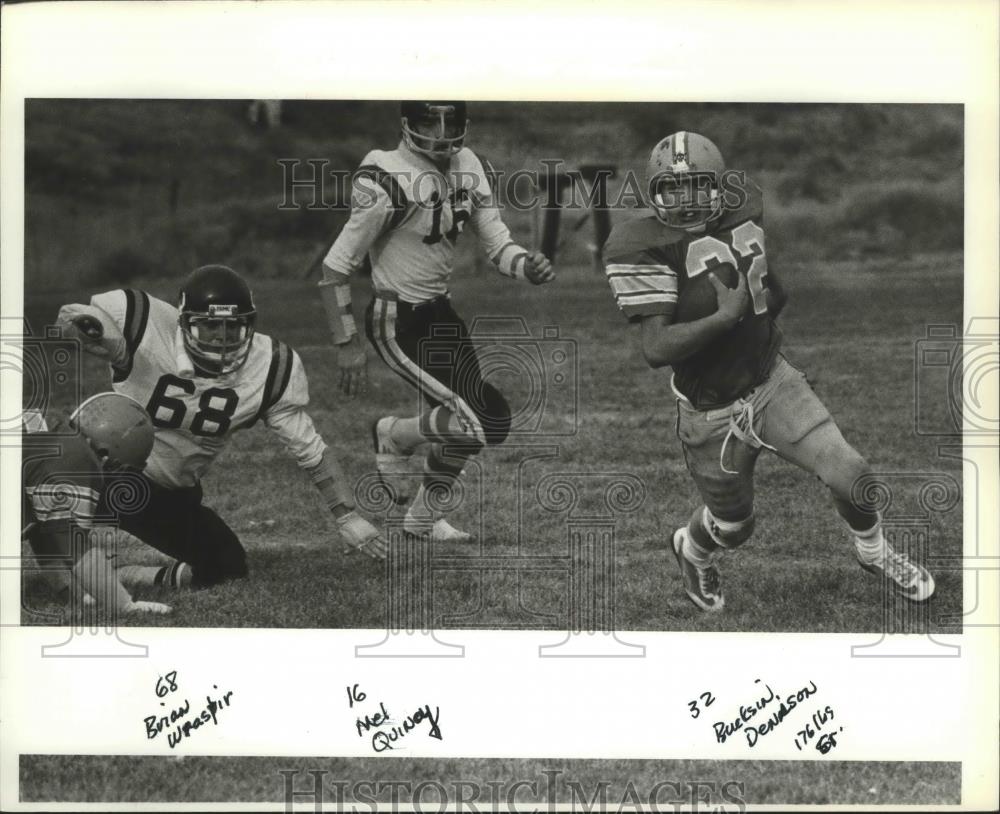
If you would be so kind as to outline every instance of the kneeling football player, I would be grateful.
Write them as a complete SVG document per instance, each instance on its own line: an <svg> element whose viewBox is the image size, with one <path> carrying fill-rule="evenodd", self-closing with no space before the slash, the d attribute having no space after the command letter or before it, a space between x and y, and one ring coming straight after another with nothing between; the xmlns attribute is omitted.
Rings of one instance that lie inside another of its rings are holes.
<svg viewBox="0 0 1000 814"><path fill-rule="evenodd" d="M725 603L715 556L748 541L754 529L753 470L763 446L817 476L830 490L834 505L851 532L859 564L867 571L882 575L905 597L918 601L929 599L935 587L931 574L886 543L878 514L855 502L855 485L872 472L867 462L846 441L829 413L800 372L780 354L781 333L774 320L785 304L785 293L768 267L764 241L762 192L742 174L727 171L718 148L697 133L679 132L662 139L652 150L647 172L652 213L614 228L604 250L607 276L619 307L630 320L640 323L643 354L651 368L673 367L672 386L677 398L678 432L688 469L704 502L671 540L688 597L704 611L721 611Z"/></svg>
<svg viewBox="0 0 1000 814"><path fill-rule="evenodd" d="M284 343L255 331L256 309L250 288L238 273L222 265L209 265L197 269L183 282L177 307L135 289L118 289L93 296L89 305L63 305L58 320L71 336L79 336L85 349L108 360L115 390L139 400L150 416L155 430L154 446L144 475L149 479L150 500L139 512L121 515L121 527L155 548L191 566L193 587L204 587L247 575L246 553L237 535L202 499L202 477L234 432L261 422L274 432L311 478L333 514L343 542L376 558L385 558L384 542L376 528L354 510L353 496L340 465L315 428L307 412L308 390L306 375L298 354Z"/></svg>
<svg viewBox="0 0 1000 814"><path fill-rule="evenodd" d="M112 609L121 612L169 613L171 607L158 602L134 601L124 584L141 582L154 583L164 570L156 567L117 566L114 539L117 518L103 510L108 479L138 478L153 446L153 425L142 406L127 396L106 391L84 401L65 422L55 418L50 427L42 413L27 411L22 420L23 517L22 540L27 541L40 564L59 566L64 591L72 578L100 610Z"/></svg>

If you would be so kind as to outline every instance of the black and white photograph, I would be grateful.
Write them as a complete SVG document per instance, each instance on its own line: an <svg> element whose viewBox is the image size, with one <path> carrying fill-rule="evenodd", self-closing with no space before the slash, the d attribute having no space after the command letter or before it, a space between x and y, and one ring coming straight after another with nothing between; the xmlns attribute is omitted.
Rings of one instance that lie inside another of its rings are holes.
<svg viewBox="0 0 1000 814"><path fill-rule="evenodd" d="M714 54L671 48L670 7L623 6L619 30L631 30L643 9L663 32L663 51L632 66L644 83L662 70L662 89L637 92L612 68L613 91L579 52L567 79L565 43L539 61L544 91L515 72L493 91L485 57L469 81L449 81L440 53L404 67L413 34L448 16L416 4L314 4L317 19L340 40L382 8L400 67L372 66L373 84L355 83L357 43L303 66L288 65L281 37L310 17L303 4L82 4L60 21L34 4L4 8L4 22L60 32L101 20L116 45L85 63L77 83L66 63L39 79L37 44L4 57L18 68L4 88L3 177L3 661L5 809L222 803L274 810L741 810L774 805L981 808L996 800L997 525L995 511L998 371L996 86L969 84L982 64L997 69L996 46L941 47L949 94L890 73L867 89L865 65L885 65L876 34L894 2L862 14L841 93L831 92L829 42L798 82L760 53L760 82ZM699 44L726 6L759 33L768 3L718 3L686 22ZM996 8L964 1L951 26L998 25ZM815 18L791 14L788 33L848 22L820 3ZM930 38L944 8L926 4L927 17L887 49ZM566 30L582 41L606 20L594 7ZM493 18L477 12L440 30L455 35ZM215 33L239 31L241 44L213 53ZM496 13L498 38L530 18ZM138 30L151 39L148 55L124 44Z"/></svg>

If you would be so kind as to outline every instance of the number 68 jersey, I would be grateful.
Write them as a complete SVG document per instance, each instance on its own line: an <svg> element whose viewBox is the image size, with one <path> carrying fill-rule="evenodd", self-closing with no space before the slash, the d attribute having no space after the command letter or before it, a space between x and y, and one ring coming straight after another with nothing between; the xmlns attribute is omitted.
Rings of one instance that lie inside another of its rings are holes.
<svg viewBox="0 0 1000 814"><path fill-rule="evenodd" d="M233 373L214 377L198 375L184 347L176 308L139 290L124 289L93 295L90 306L67 306L62 309L89 313L100 319L106 333L102 344L118 348L110 358L114 389L139 401L150 415L155 428L154 444L145 473L156 483L171 488L194 487L233 433L261 421L275 432L302 467L308 468L320 463L325 446L304 408L308 403L308 384L299 355L285 344L256 332L245 364Z"/></svg>
<svg viewBox="0 0 1000 814"><path fill-rule="evenodd" d="M781 333L770 314L767 283L767 260L764 243L762 192L755 184L746 183L740 205L727 210L703 232L694 233L664 225L652 214L616 225L604 248L607 277L618 306L630 321L661 314L669 323L695 321L717 310L717 300L707 275L714 272L731 287L736 283L734 273L746 276L750 301L749 312L737 325L690 356L674 364L673 388L698 410L710 410L736 401L766 379L781 347Z"/></svg>

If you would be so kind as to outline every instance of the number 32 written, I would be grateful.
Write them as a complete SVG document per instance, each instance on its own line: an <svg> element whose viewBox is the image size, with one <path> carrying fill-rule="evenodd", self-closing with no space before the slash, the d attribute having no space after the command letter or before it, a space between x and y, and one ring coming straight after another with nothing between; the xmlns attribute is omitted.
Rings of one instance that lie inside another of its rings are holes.
<svg viewBox="0 0 1000 814"><path fill-rule="evenodd" d="M752 221L747 221L732 230L729 244L715 237L706 236L693 241L688 248L686 264L689 279L721 265L729 264L745 275L756 315L767 312L767 262L764 247L764 230ZM733 249L739 254L741 263L734 256Z"/></svg>

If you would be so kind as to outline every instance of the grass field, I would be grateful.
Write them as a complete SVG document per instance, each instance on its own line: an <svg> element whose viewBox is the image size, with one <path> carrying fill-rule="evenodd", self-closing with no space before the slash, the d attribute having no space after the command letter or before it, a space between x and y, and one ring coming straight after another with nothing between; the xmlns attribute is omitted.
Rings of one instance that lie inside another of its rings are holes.
<svg viewBox="0 0 1000 814"><path fill-rule="evenodd" d="M879 583L856 566L853 547L821 483L768 453L757 462L757 534L722 563L727 612L705 616L684 597L668 538L699 502L674 433L675 409L667 372L647 369L635 332L616 310L606 281L591 269L582 245L586 229L570 239L560 254L558 281L539 289L483 273L468 237L462 240L451 294L464 317L522 317L534 338L553 327L574 353L571 387L537 390L538 380L502 365L493 376L518 413L543 392L543 434L521 436L482 455L452 522L478 535L469 546L433 549L427 624L442 628L564 629L587 621L577 613L594 553L580 557L568 535L598 527L587 515L607 514L606 488L617 481L638 484L643 500L614 515L614 625L618 630L873 632L887 625ZM768 259L791 293L782 321L787 358L804 370L848 438L872 463L894 493L886 515L890 529L925 528L937 589L925 623L932 631L957 632L963 606L961 572L936 569L934 558L958 557L962 552L961 500L944 512L925 512L927 483L961 476L960 461L939 455L939 439L914 432L917 345L930 325L962 325L964 125L961 105L577 104L482 102L472 108L474 146L508 174L555 156L572 167L597 162L642 172L651 145L679 128L711 136L735 168L745 169L767 192ZM394 146L399 110L393 102L288 102L282 128L262 132L247 125L244 101L34 99L25 109L25 314L36 334L53 321L59 305L126 284L174 301L180 276L203 262L226 262L249 276L258 298L259 329L296 347L309 373L312 417L353 478L365 484L374 466L368 431L373 417L414 411L414 394L372 356L369 395L354 402L341 397L315 283L302 273L343 223L344 212L278 208L286 195L279 159L328 159L335 168L354 169L369 148ZM961 765L787 761L355 760L331 758L21 755L22 801L248 802L282 804L281 769L326 770L328 781L399 780L509 784L559 771L558 802L574 803L573 781L590 801L599 782L606 781L608 805L617 808L630 781L642 797L660 780L680 783L710 782L716 790L735 782L747 804L957 804L961 798ZM130 620L133 624L185 627L384 628L389 571L362 556L342 554L332 520L311 484L264 428L236 434L205 480L205 500L231 524L249 549L250 581L163 598L175 607L172 616ZM50 406L58 412L110 384L103 365L85 357L82 377L53 385ZM38 625L63 612L45 578L25 572L22 621ZM920 414L939 426L950 424L947 390L921 391ZM535 243L529 214L506 211L515 240ZM158 562L156 551L126 540L120 557L127 562ZM358 316L369 298L366 280L355 281ZM500 346L514 346L509 337L484 344L484 360ZM555 505L572 492L577 505Z"/></svg>
<svg viewBox="0 0 1000 814"><path fill-rule="evenodd" d="M538 289L466 269L454 277L453 302L465 318L522 316L534 337L557 325L560 338L573 341L578 359L577 404L553 395L545 408L544 428L576 434L523 436L512 445L486 451L467 482L466 501L454 512L455 524L478 532L476 543L431 553L452 565L434 575L434 627L565 628L578 620L569 618L570 572L523 568L518 574L494 560L502 556L567 557L567 514L541 508L534 490L541 478L568 472L582 495L577 515L599 507L605 484L617 474L636 476L644 487L645 501L639 509L616 517L616 628L623 630L870 631L883 627L879 582L856 567L850 541L819 482L768 453L757 464L757 530L754 538L722 563L728 610L706 617L685 599L669 547L669 534L698 503L674 433L675 411L666 373L649 370L640 356L637 333L618 314L605 281L584 264L563 265L556 284ZM787 357L806 372L848 439L884 474L895 495L887 518L918 515L917 492L936 473L961 478L958 462L939 457L935 440L914 434L914 354L928 324L961 323L961 255L936 253L898 264L882 260L779 265L791 297L782 321ZM244 539L250 554L251 582L172 597L175 614L142 625L383 628L385 583L383 568L361 556L344 556L317 493L265 428L237 434L205 480L206 499ZM314 281L255 279L260 331L283 338L300 351L310 378L312 414L323 436L337 449L350 474L360 480L374 469L367 426L375 416L415 411L415 396L374 357L368 396L353 402L339 394ZM937 588L929 613L931 630L955 630L939 620L962 613L960 572L936 572ZM928 516L932 556L961 554L961 503L946 513ZM44 325L66 299L86 297L85 290L29 297L25 311L34 326ZM515 371L497 376L516 413L533 399L528 377ZM55 612L44 583L27 579L26 606ZM84 359L84 394L106 388L106 374L99 364ZM173 299L175 283L151 280L143 284L151 294ZM125 546L125 561L155 561L157 555L144 547ZM524 463L541 445L557 448L558 457ZM365 281L359 281L354 297L359 309L368 301ZM937 404L921 406L946 416L946 393ZM520 495L515 491L514 474L524 472Z"/></svg>

